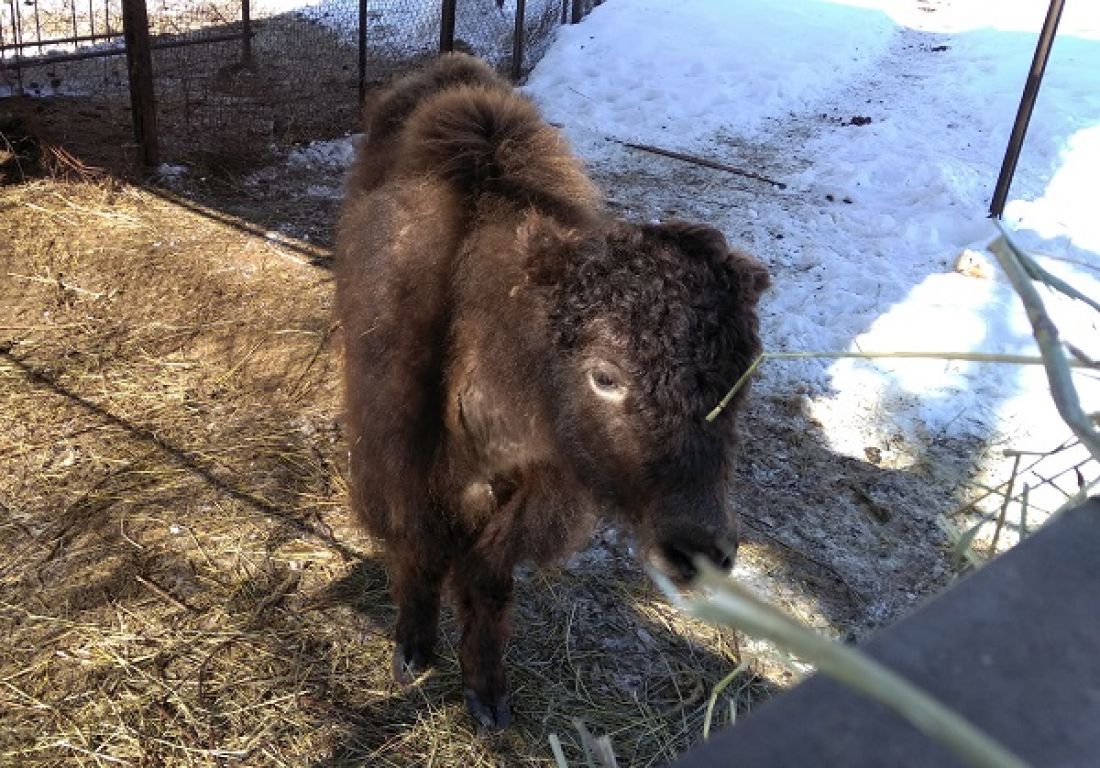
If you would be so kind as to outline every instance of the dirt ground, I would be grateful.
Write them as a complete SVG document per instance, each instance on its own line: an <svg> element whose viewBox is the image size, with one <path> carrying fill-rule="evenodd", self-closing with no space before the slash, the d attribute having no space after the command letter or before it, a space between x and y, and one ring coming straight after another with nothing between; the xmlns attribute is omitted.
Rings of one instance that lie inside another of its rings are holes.
<svg viewBox="0 0 1100 768"><path fill-rule="evenodd" d="M700 740L710 691L744 659L751 668L718 698L716 726L794 682L796 675L763 644L686 619L660 597L632 556L628 537L608 527L557 572L521 574L510 662L516 724L501 736L478 734L463 713L455 656L456 624L447 613L440 665L414 688L398 689L389 678L393 611L378 547L349 526L339 430L339 330L333 326L327 247L338 200L309 191L317 180L288 168L276 186L196 172L169 189L105 177L86 181L39 180L0 189L0 598L0 762L16 765L555 765L548 739L556 734L571 765L585 764L577 720L596 735L608 734L622 766L664 765ZM808 624L835 638L859 639L947 584L957 571L936 518L960 508L989 449L946 442L914 454L898 446L869 446L866 462L835 453L795 394L757 392L743 416L744 444L737 497L745 534L735 574ZM634 191L605 171L600 179L620 202Z"/></svg>

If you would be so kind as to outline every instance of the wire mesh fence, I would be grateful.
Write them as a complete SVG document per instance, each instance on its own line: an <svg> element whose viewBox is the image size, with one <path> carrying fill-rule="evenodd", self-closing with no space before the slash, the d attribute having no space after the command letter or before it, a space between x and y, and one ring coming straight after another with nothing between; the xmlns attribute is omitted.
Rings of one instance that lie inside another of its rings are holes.
<svg viewBox="0 0 1100 768"><path fill-rule="evenodd" d="M77 0L8 0L0 4L0 96L26 94L31 96L64 98L85 97L83 108L99 113L102 120L115 121L128 119L127 88L127 72L124 58L108 55L111 50L122 51L123 30L121 0L91 0L85 5L78 4Z"/></svg>
<svg viewBox="0 0 1100 768"><path fill-rule="evenodd" d="M205 155L223 165L228 162L248 164L274 147L336 135L354 126L357 109L357 50L358 7L354 1L301 7L275 1L253 3L182 0L160 0L156 10L150 9L158 133L164 157ZM157 48L162 40L172 40L176 45Z"/></svg>
<svg viewBox="0 0 1100 768"><path fill-rule="evenodd" d="M469 50L517 79L523 77L544 53L559 24L580 19L595 3L591 0L95 0L0 0L0 97L21 96L34 102L38 111L78 116L104 133L97 140L115 143L133 129L132 116L138 115L127 56L135 48L134 37L127 37L124 21L137 5L147 23L152 100L141 140L157 142L160 160L174 161L205 156L218 162L248 164L275 148L356 130L360 98L395 77L422 65L441 49Z"/></svg>

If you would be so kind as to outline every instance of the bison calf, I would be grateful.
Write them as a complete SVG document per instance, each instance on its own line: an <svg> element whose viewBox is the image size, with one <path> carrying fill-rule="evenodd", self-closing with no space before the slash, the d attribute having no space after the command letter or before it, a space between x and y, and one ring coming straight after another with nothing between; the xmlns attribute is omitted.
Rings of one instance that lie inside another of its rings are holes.
<svg viewBox="0 0 1100 768"><path fill-rule="evenodd" d="M601 208L600 196L557 131L542 120L533 104L474 58L454 54L389 89L367 113L367 140L360 146L339 229L337 252L337 309L344 328L352 506L359 522L387 544L397 616L394 674L403 682L432 661L442 587L448 577L461 624L460 662L467 705L480 724L502 728L510 718L503 662L514 567L521 559L544 564L582 543L597 515L608 514L629 525L646 551L678 580L690 579L699 554L728 569L736 547L736 527L729 501L735 406L710 423L704 417L761 350L755 306L769 279L759 262L729 247L721 234L708 226L683 223L637 224L612 219Z"/></svg>

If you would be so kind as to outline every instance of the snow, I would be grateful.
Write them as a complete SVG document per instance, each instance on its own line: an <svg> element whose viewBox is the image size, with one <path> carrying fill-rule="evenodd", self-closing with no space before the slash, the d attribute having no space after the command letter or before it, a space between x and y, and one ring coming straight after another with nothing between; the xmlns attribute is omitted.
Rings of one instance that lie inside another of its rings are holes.
<svg viewBox="0 0 1100 768"><path fill-rule="evenodd" d="M741 165L789 184L784 192L725 177L707 188L705 197L684 189L691 215L721 227L769 263L776 283L763 305L765 344L770 351L938 351L1037 354L1026 318L1003 276L981 279L952 270L966 250L981 252L996 233L986 213L1047 4L1039 0L943 2L782 0L615 0L598 7L583 24L565 29L530 78L527 89L596 170L620 166L630 159L618 141L642 142ZM806 393L835 448L856 457L877 433L899 432L914 442L964 435L1051 448L1064 437L1039 368L962 362L840 361L768 362L757 391ZM1071 4L1064 14L1004 216L1026 247L1046 255L1040 262L1093 297L1100 297L1100 224L1090 183L1100 170L1100 9L1092 3ZM1065 337L1097 355L1096 315L1079 304L1054 297L1049 300ZM1088 408L1100 407L1095 382L1078 379Z"/></svg>
<svg viewBox="0 0 1100 768"><path fill-rule="evenodd" d="M156 175L162 180L170 181L179 179L188 172L187 166L178 164L161 163L156 169Z"/></svg>
<svg viewBox="0 0 1100 768"><path fill-rule="evenodd" d="M337 201L342 199L346 175L352 163L359 134L334 139L311 142L292 148L279 163L259 169L245 176L242 182L246 188L262 194L296 179L302 182L298 188L305 197L317 200Z"/></svg>
<svg viewBox="0 0 1100 768"><path fill-rule="evenodd" d="M868 19L859 11L814 0L795 3L772 0L749 2L710 0L670 3L659 0L630 0L600 5L583 24L566 27L532 74L528 89L540 99L550 118L572 128L589 127L622 139L667 145L672 140L678 147L695 146L724 131L733 130L743 136L755 135L763 119L810 106L824 90L859 71L888 45L892 24L882 15Z"/></svg>
<svg viewBox="0 0 1100 768"><path fill-rule="evenodd" d="M1100 124L1082 128L1068 138L1058 152L1058 167L1041 197L1031 200L1013 200L1005 212L1014 220L1024 223L1040 237L1047 241L1063 237L1082 249L1100 254L1100 219L1095 214L1095 198L1083 193L1095 179L1096 170L1100 168ZM1100 83L1098 83L1094 92L1100 92Z"/></svg>
<svg viewBox="0 0 1100 768"><path fill-rule="evenodd" d="M288 156L288 164L293 168L317 168L325 170L343 170L349 168L354 158L355 144L354 139L346 137L339 139L313 142L309 144L293 149Z"/></svg>

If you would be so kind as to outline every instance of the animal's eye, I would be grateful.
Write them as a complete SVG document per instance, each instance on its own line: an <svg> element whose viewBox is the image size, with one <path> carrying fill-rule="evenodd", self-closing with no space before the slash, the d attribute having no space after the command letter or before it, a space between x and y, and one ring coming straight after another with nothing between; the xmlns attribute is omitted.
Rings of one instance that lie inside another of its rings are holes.
<svg viewBox="0 0 1100 768"><path fill-rule="evenodd" d="M589 375L589 383L593 390L602 397L613 400L620 400L625 396L626 390L621 374L617 371L607 367L601 366L590 370Z"/></svg>

